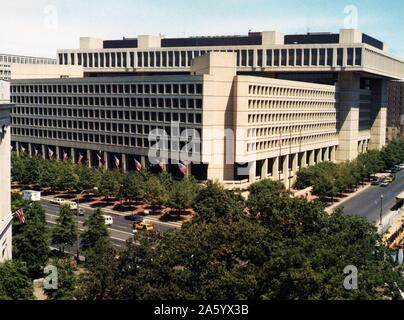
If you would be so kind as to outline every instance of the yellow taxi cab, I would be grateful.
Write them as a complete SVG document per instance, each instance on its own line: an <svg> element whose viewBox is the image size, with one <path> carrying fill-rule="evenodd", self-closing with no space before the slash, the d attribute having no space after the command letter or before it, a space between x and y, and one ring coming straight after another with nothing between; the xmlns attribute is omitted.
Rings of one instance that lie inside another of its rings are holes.
<svg viewBox="0 0 404 320"><path fill-rule="evenodd" d="M23 191L22 193L21 189L13 189L11 193L13 194L11 195L18 195L22 196L23 195Z"/></svg>
<svg viewBox="0 0 404 320"><path fill-rule="evenodd" d="M150 231L154 230L154 228L152 224L142 221L143 222L135 223L134 225L134 229L137 230L141 230Z"/></svg>

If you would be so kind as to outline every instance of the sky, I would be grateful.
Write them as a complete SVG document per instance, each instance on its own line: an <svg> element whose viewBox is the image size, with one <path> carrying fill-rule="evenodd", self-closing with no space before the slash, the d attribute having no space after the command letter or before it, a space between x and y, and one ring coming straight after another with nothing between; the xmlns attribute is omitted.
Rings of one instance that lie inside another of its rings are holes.
<svg viewBox="0 0 404 320"><path fill-rule="evenodd" d="M18 54L48 57L56 57L56 49L69 49L78 48L80 36L89 36L107 39L117 39L145 34L163 35L167 37L182 37L186 36L247 34L249 30L254 31L278 31L288 34L299 34L308 32L336 32L345 27L354 27L388 44L392 53L404 58L404 0L224 0L68 0L0 0L0 53Z"/></svg>

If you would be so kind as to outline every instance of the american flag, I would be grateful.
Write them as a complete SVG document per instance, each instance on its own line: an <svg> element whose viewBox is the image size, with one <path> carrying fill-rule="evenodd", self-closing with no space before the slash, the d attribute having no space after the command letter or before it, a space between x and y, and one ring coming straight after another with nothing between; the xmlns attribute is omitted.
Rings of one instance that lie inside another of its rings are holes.
<svg viewBox="0 0 404 320"><path fill-rule="evenodd" d="M135 168L139 173L141 171L142 167L141 163L135 159L134 161L135 163Z"/></svg>
<svg viewBox="0 0 404 320"><path fill-rule="evenodd" d="M21 224L25 224L26 221L25 216L24 209L22 208L20 209L13 214L19 219L19 220Z"/></svg>
<svg viewBox="0 0 404 320"><path fill-rule="evenodd" d="M49 147L48 150L49 158L52 158L54 153Z"/></svg>
<svg viewBox="0 0 404 320"><path fill-rule="evenodd" d="M115 163L115 165L118 169L120 166L120 160L114 155Z"/></svg>
<svg viewBox="0 0 404 320"><path fill-rule="evenodd" d="M78 160L78 164L81 164L83 159L83 156L80 152Z"/></svg>
<svg viewBox="0 0 404 320"><path fill-rule="evenodd" d="M159 160L157 165L160 167L161 171L165 171L165 166L164 162L160 161Z"/></svg>
<svg viewBox="0 0 404 320"><path fill-rule="evenodd" d="M68 157L68 155L66 151L64 151L63 154L63 160L65 161Z"/></svg>
<svg viewBox="0 0 404 320"><path fill-rule="evenodd" d="M180 171L184 176L187 175L188 171L187 165L186 167L184 164L180 163L179 162L178 167Z"/></svg>
<svg viewBox="0 0 404 320"><path fill-rule="evenodd" d="M22 153L25 153L25 149L26 150L22 145L21 148Z"/></svg>
<svg viewBox="0 0 404 320"><path fill-rule="evenodd" d="M34 153L36 157L38 154L38 148L37 150L34 146Z"/></svg>

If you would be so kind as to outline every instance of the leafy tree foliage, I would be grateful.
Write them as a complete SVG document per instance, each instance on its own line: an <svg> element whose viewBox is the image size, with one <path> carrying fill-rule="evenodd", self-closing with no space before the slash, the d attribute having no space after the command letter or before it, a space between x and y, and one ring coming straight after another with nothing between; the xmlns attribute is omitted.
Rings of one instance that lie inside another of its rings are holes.
<svg viewBox="0 0 404 320"><path fill-rule="evenodd" d="M102 213L101 209L97 209L87 219L84 224L85 230L81 237L81 246L83 250L88 251L96 246L97 242L102 241L106 239L109 240L109 231L105 223L105 220Z"/></svg>
<svg viewBox="0 0 404 320"><path fill-rule="evenodd" d="M170 192L169 203L168 201L169 206L175 209L180 211L184 209L191 208L193 204L198 193L199 188L196 180L192 177L186 177L180 181L173 184Z"/></svg>
<svg viewBox="0 0 404 320"><path fill-rule="evenodd" d="M52 244L59 246L60 250L64 253L65 247L73 246L77 237L77 227L75 223L74 218L69 206L65 205L61 207L59 215L56 221L56 226L52 229L51 238Z"/></svg>
<svg viewBox="0 0 404 320"><path fill-rule="evenodd" d="M47 295L49 300L73 300L75 297L77 281L75 273L75 268L72 264L71 260L67 259L56 259L52 261L51 260L51 264L57 268L58 272L58 290L45 290L46 295Z"/></svg>
<svg viewBox="0 0 404 320"><path fill-rule="evenodd" d="M8 261L0 265L0 300L30 300L34 299L33 292L33 281L29 278L27 269L26 264L19 261Z"/></svg>
<svg viewBox="0 0 404 320"><path fill-rule="evenodd" d="M33 203L26 208L26 223L21 225L16 223L13 229L13 253L15 258L26 263L30 277L35 277L42 274L43 267L47 264L49 251L49 234L46 223L45 212L41 205L37 203Z"/></svg>

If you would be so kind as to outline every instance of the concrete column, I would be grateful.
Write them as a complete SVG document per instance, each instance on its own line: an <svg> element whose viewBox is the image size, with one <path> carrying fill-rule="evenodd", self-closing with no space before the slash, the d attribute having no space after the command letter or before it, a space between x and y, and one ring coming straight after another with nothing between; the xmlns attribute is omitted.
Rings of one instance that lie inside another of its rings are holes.
<svg viewBox="0 0 404 320"><path fill-rule="evenodd" d="M277 158L274 158L273 162L272 175L273 179L277 180L279 175L279 157L275 157Z"/></svg>
<svg viewBox="0 0 404 320"><path fill-rule="evenodd" d="M322 148L318 150L317 153L316 162L317 164L323 162L323 150Z"/></svg>
<svg viewBox="0 0 404 320"><path fill-rule="evenodd" d="M254 183L256 180L256 161L252 161L254 162L250 162L248 166L249 176L249 181L250 183Z"/></svg>
<svg viewBox="0 0 404 320"><path fill-rule="evenodd" d="M284 158L283 165L282 163L283 168L283 172L284 182L287 187L289 179L289 155L286 155Z"/></svg>
<svg viewBox="0 0 404 320"><path fill-rule="evenodd" d="M146 157L145 156L141 156L141 164L143 168L146 168Z"/></svg>
<svg viewBox="0 0 404 320"><path fill-rule="evenodd" d="M359 115L360 93L360 79L359 75L353 73L345 72L339 74L339 81L338 86L340 94L340 101L338 111L339 148L335 158L339 162L354 160L358 154L358 149L357 145L359 132Z"/></svg>
<svg viewBox="0 0 404 320"><path fill-rule="evenodd" d="M109 165L108 152L103 152L104 167L105 169L109 169Z"/></svg>
<svg viewBox="0 0 404 320"><path fill-rule="evenodd" d="M71 159L74 164L76 161L75 148L71 148Z"/></svg>
<svg viewBox="0 0 404 320"><path fill-rule="evenodd" d="M61 147L57 146L55 148L55 155L58 160L60 160L60 148Z"/></svg>
<svg viewBox="0 0 404 320"><path fill-rule="evenodd" d="M29 157L32 157L33 154L32 149L32 144L30 143L28 143L28 151Z"/></svg>
<svg viewBox="0 0 404 320"><path fill-rule="evenodd" d="M315 165L315 150L311 150L309 155L309 166L311 166Z"/></svg>
<svg viewBox="0 0 404 320"><path fill-rule="evenodd" d="M20 155L20 144L17 140L15 143L17 157L18 156Z"/></svg>
<svg viewBox="0 0 404 320"><path fill-rule="evenodd" d="M293 154L292 157L293 157L292 160L292 170L293 172L297 172L298 168L298 158L299 154Z"/></svg>
<svg viewBox="0 0 404 320"><path fill-rule="evenodd" d="M374 150L381 150L384 145L385 145L386 141L387 112L388 99L387 92L387 80L371 80L372 98L372 118L371 137L369 145L369 149Z"/></svg>
<svg viewBox="0 0 404 320"><path fill-rule="evenodd" d="M263 160L263 163L261 167L261 180L266 179L268 176L268 159L264 159L266 160Z"/></svg>
<svg viewBox="0 0 404 320"><path fill-rule="evenodd" d="M330 160L331 162L335 162L336 160L336 148L337 147L333 146L331 148L331 153Z"/></svg>
<svg viewBox="0 0 404 320"><path fill-rule="evenodd" d="M47 151L45 145L41 145L41 150L43 159L47 159L46 158Z"/></svg>
<svg viewBox="0 0 404 320"><path fill-rule="evenodd" d="M127 158L126 154L122 154L121 159L123 172L127 172Z"/></svg>
<svg viewBox="0 0 404 320"><path fill-rule="evenodd" d="M88 167L91 168L92 166L92 154L91 150L87 150L86 153L87 153L87 157Z"/></svg>
<svg viewBox="0 0 404 320"><path fill-rule="evenodd" d="M307 152L304 152L302 158L301 163L302 161L301 165L301 168L303 168L307 167Z"/></svg>

